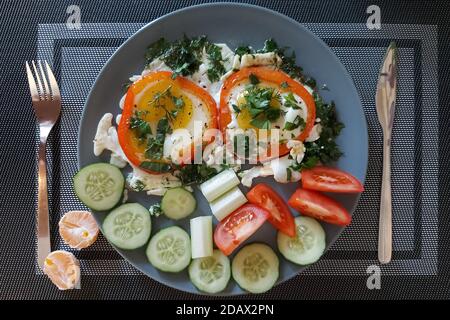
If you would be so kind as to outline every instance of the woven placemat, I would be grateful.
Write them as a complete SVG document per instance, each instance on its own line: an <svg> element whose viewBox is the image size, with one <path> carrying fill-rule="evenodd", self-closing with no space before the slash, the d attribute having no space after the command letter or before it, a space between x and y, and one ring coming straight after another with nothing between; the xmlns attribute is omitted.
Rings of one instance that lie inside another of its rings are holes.
<svg viewBox="0 0 450 320"><path fill-rule="evenodd" d="M365 188L352 223L319 262L310 267L302 274L259 297L279 298L338 297L403 297L428 295L434 287L436 296L448 294L439 279L439 219L438 158L439 140L437 124L439 120L438 53L438 27L434 25L404 24L383 24L382 30L369 30L364 23L342 23L316 22L303 24L326 42L346 67L354 81L363 105L369 129L369 162ZM5 298L192 298L196 296L171 289L145 277L117 254L102 236L91 248L73 253L80 259L83 272L83 289L75 292L61 293L52 287L35 263L34 211L35 205L35 150L36 128L29 101L20 105L21 121L16 117L2 122L1 131L15 129L15 139L4 145L8 150L2 154L2 174L16 192L8 192L22 215L6 226L9 242L20 254L6 262L7 272L24 272L26 279L39 284L28 291L24 290L25 280L12 281L13 275L6 274ZM60 217L65 211L83 208L73 193L71 179L77 169L76 154L77 130L85 100L102 66L121 43L145 24L130 22L103 23L83 23L81 30L68 30L64 23L37 23L36 34L32 36L36 46L36 58L49 61L52 65L60 84L63 99L61 119L51 136L48 146L49 180L49 193L51 213L52 249L70 250L59 238L57 224ZM379 67L390 40L395 40L400 48L399 85L393 136L392 163L394 250L392 263L380 267L377 261L378 214L382 163L382 135L375 111L374 96ZM388 287L373 291L366 287L367 271L372 265L379 266ZM277 9L295 18L299 7L290 1L279 1ZM175 2L152 2L155 8L162 6L170 11ZM26 175L16 170L25 162L32 170ZM27 145L26 156L18 154L17 145ZM29 247L23 248L17 240L26 236ZM437 285L423 288L422 281L443 286L440 290ZM4 166L18 161L18 167L10 166L5 171ZM402 279L411 279L405 289ZM335 287L337 295L326 292ZM18 192L25 184L29 190ZM23 209L29 210L28 216L23 216Z"/></svg>

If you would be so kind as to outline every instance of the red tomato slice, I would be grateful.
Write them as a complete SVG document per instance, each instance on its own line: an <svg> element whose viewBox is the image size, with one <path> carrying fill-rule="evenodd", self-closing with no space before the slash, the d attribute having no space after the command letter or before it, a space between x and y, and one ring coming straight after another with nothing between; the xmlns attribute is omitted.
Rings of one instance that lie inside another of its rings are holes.
<svg viewBox="0 0 450 320"><path fill-rule="evenodd" d="M307 108L307 118L304 130L294 139L304 141L309 135L313 127L316 116L316 108L313 96L298 82L291 78L284 72L267 67L247 67L236 72L229 76L225 81L222 88L220 98L219 123L219 127L226 139L225 131L228 125L232 121L231 113L228 102L230 96L233 88L243 82L248 81L250 75L252 74L262 81L273 84L278 87L281 92L293 92L304 100ZM289 147L288 149L285 143L279 145L279 157L289 153ZM266 159L265 157L258 160L262 161L266 160L272 157L269 152ZM288 84L286 86L281 84Z"/></svg>
<svg viewBox="0 0 450 320"><path fill-rule="evenodd" d="M268 218L269 214L266 210L258 206L251 204L245 204L229 215L217 225L214 234L214 241L217 247L226 255L230 255L240 244L251 236Z"/></svg>
<svg viewBox="0 0 450 320"><path fill-rule="evenodd" d="M334 168L319 166L312 169L302 171L302 187L306 189L328 192L345 193L358 193L364 191L364 187L359 180L350 174Z"/></svg>
<svg viewBox="0 0 450 320"><path fill-rule="evenodd" d="M261 183L253 187L246 195L250 203L255 204L267 210L270 214L268 218L269 222L278 230L291 237L295 237L295 222L289 208L283 199L272 189L268 185Z"/></svg>
<svg viewBox="0 0 450 320"><path fill-rule="evenodd" d="M118 137L119 143L129 161L136 166L139 167L143 161L150 160L157 162L169 163L169 161L163 159L155 161L145 157L145 152L146 144L140 143L129 127L129 121L135 111L137 111L137 107L135 104L135 96L144 91L146 87L154 83L165 83L169 86L185 91L195 96L203 102L209 116L209 122L206 128L217 128L217 107L215 101L208 92L191 81L183 77L179 76L172 80L172 72L166 71L158 71L150 73L132 84L128 90L126 95L121 119L118 128ZM194 157L194 146L192 143L191 148L191 156ZM160 172L156 172L141 168L153 174L160 174ZM188 162L190 159L186 159Z"/></svg>
<svg viewBox="0 0 450 320"><path fill-rule="evenodd" d="M295 209L299 211L304 215L308 216L333 224L345 226L351 223L351 217L347 210L340 204L336 201L318 192L299 188L293 194L288 201L288 204Z"/></svg>

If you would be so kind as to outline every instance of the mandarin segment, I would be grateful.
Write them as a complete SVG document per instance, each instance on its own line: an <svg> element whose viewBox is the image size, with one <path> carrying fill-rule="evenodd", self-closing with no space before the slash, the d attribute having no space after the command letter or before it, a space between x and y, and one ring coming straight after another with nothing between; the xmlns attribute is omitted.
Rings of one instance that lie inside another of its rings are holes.
<svg viewBox="0 0 450 320"><path fill-rule="evenodd" d="M69 252L59 250L50 253L46 258L43 267L43 271L56 286L61 290L65 290L72 289L76 287L80 280L80 267L79 262L73 254Z"/></svg>
<svg viewBox="0 0 450 320"><path fill-rule="evenodd" d="M90 212L86 211L69 211L62 217L59 223L59 232L64 242L72 248L76 249L80 249L85 248L93 244L96 240L98 236L99 229L95 220Z"/></svg>

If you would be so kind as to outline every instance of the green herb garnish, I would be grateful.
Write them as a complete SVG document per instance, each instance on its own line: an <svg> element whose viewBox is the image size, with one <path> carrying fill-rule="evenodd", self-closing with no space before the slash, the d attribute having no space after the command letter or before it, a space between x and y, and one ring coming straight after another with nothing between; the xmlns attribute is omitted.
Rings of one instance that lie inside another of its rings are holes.
<svg viewBox="0 0 450 320"><path fill-rule="evenodd" d="M173 132L170 126L169 121L165 116L158 121L157 130L156 136L148 138L147 143L147 148L145 151L145 156L150 159L155 159L159 160L163 157L164 143L166 134Z"/></svg>
<svg viewBox="0 0 450 320"><path fill-rule="evenodd" d="M316 105L316 116L321 119L322 130L319 139L313 142L305 142L306 151L304 159L302 163L302 168L309 168L315 166L319 161L324 164L328 164L339 159L342 153L335 141L336 138L344 127L342 123L337 120L336 111L334 102L329 103L325 103L321 97L316 93L313 94Z"/></svg>
<svg viewBox="0 0 450 320"><path fill-rule="evenodd" d="M233 143L234 151L237 155L241 157L248 158L250 154L250 139L248 135L242 134L236 134L233 138Z"/></svg>
<svg viewBox="0 0 450 320"><path fill-rule="evenodd" d="M240 113L241 111L241 110L236 104L232 104L232 107L235 113Z"/></svg>
<svg viewBox="0 0 450 320"><path fill-rule="evenodd" d="M199 184L209 179L218 173L218 172L215 168L209 167L204 163L200 164L193 164L182 166L176 166L177 171L174 173L181 181L183 185L190 185L195 183Z"/></svg>
<svg viewBox="0 0 450 320"><path fill-rule="evenodd" d="M140 165L141 168L156 172L162 173L169 172L172 168L170 164L161 162L147 161L142 161Z"/></svg>
<svg viewBox="0 0 450 320"><path fill-rule="evenodd" d="M243 56L244 54L248 54L252 53L252 49L248 46L240 46L235 49L235 54L240 55L238 56Z"/></svg>
<svg viewBox="0 0 450 320"><path fill-rule="evenodd" d="M209 43L206 46L206 51L210 65L210 67L207 71L207 74L208 78L211 82L215 82L219 80L222 75L226 72L225 68L223 64L224 61L222 57L221 48L215 44Z"/></svg>
<svg viewBox="0 0 450 320"><path fill-rule="evenodd" d="M170 42L163 38L160 39L148 47L146 55L147 65L157 58L161 60L174 71L173 78L179 75L186 76L194 74L202 63L203 49L205 49L208 59L210 63L210 67L207 71L208 78L212 82L218 81L225 71L220 47L208 41L207 36L202 36L190 38L185 35L181 40Z"/></svg>
<svg viewBox="0 0 450 320"><path fill-rule="evenodd" d="M260 83L259 78L258 80L257 76L252 73L249 76L250 83L253 85L256 85Z"/></svg>
<svg viewBox="0 0 450 320"><path fill-rule="evenodd" d="M184 101L181 97L177 97L172 94L171 90L171 86L167 87L164 91L156 93L151 101L149 101L149 105L153 105L158 108L162 108L165 112L166 114L166 118L170 120L172 122L174 121L178 114L184 106ZM167 109L167 108L163 100L163 99L167 98L171 100L175 106L175 109L171 110Z"/></svg>
<svg viewBox="0 0 450 320"><path fill-rule="evenodd" d="M292 169L290 168L286 168L287 180L287 181L291 181L292 175Z"/></svg>
<svg viewBox="0 0 450 320"><path fill-rule="evenodd" d="M164 214L164 213L161 207L161 203L157 203L151 206L150 205L149 211L150 215L155 217L159 217L160 215Z"/></svg>
<svg viewBox="0 0 450 320"><path fill-rule="evenodd" d="M244 95L245 103L240 106L240 110L247 109L250 114L252 118L250 124L258 128L263 129L270 129L270 123L277 120L281 114L281 109L273 106L272 105L273 100L280 104L281 97L279 93L272 88L264 88L251 85L247 90Z"/></svg>
<svg viewBox="0 0 450 320"><path fill-rule="evenodd" d="M297 115L293 122L286 121L288 122L285 123L284 130L286 130L291 131L300 127L302 129L304 128L305 124L305 123L304 119Z"/></svg>
<svg viewBox="0 0 450 320"><path fill-rule="evenodd" d="M301 108L298 101L295 98L292 92L291 92L284 97L285 99L284 105L289 108L291 108L295 110L301 109Z"/></svg>
<svg viewBox="0 0 450 320"><path fill-rule="evenodd" d="M137 180L133 183L134 184L129 186L134 190L134 191L139 192L144 190L145 186L145 185L141 180Z"/></svg>
<svg viewBox="0 0 450 320"><path fill-rule="evenodd" d="M281 83L280 86L280 87L285 89L289 87L288 83L285 81Z"/></svg>
<svg viewBox="0 0 450 320"><path fill-rule="evenodd" d="M152 134L151 128L149 123L146 121L142 119L143 111L135 111L134 116L130 117L129 124L130 129L132 129L135 133L141 143L148 136L146 135Z"/></svg>

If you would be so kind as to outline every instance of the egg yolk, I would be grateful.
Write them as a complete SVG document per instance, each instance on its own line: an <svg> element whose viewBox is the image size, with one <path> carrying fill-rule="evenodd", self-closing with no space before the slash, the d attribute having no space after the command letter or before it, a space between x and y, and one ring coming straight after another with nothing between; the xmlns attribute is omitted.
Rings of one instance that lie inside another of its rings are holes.
<svg viewBox="0 0 450 320"><path fill-rule="evenodd" d="M236 101L238 106L241 111L239 113L236 118L238 125L238 127L245 130L246 129L255 129L258 133L259 129L251 124L251 122L253 118L248 109L248 108L245 107L246 103L246 95L249 93L246 91L242 91L237 97ZM273 98L270 102L270 106L273 108L278 108L282 107L278 99ZM271 88L273 87L271 86L266 86ZM267 133L270 134L270 131Z"/></svg>
<svg viewBox="0 0 450 320"><path fill-rule="evenodd" d="M162 80L150 85L152 86L143 90L145 90L139 97L138 101L136 101L136 108L140 111L147 111L142 116L143 120L153 124L152 128L155 127L159 120L167 115L167 112L176 112L176 114L170 122L172 129L186 128L191 120L193 111L193 105L192 101L175 82L168 80ZM182 99L183 103L182 107L177 109L174 99Z"/></svg>

